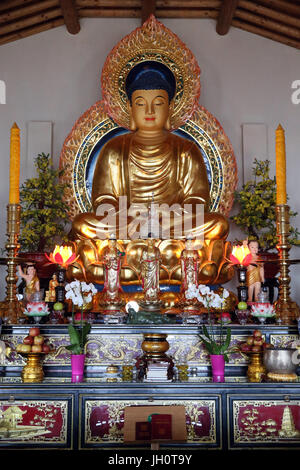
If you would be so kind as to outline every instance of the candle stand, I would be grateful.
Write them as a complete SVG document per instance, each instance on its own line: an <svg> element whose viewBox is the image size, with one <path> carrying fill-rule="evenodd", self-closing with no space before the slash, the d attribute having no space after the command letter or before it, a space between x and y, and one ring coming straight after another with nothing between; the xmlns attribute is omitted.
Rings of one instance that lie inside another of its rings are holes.
<svg viewBox="0 0 300 470"><path fill-rule="evenodd" d="M8 239L6 245L7 255L6 262L7 266L6 287L6 297L4 301L0 303L0 314L4 323L13 324L17 324L20 318L27 319L23 313L24 309L22 303L17 298L17 289L16 285L18 280L16 273L16 268L21 259L17 257L20 246L18 242L20 227L20 213L21 211L20 204L8 204L7 209L7 237Z"/></svg>
<svg viewBox="0 0 300 470"><path fill-rule="evenodd" d="M276 222L278 242L277 247L279 254L279 264L280 268L279 283L279 294L278 299L275 304L276 317L285 325L296 323L297 319L300 315L300 311L298 306L290 297L290 283L289 268L290 262L289 257L289 253L291 246L288 241L289 231L289 213L290 209L287 204L276 204Z"/></svg>

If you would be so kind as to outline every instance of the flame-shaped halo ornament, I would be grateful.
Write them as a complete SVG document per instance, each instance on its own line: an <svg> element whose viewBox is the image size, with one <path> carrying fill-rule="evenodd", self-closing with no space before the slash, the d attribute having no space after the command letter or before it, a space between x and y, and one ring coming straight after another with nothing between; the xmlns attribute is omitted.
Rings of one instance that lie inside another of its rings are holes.
<svg viewBox="0 0 300 470"><path fill-rule="evenodd" d="M101 77L102 95L108 115L121 126L126 128L130 128L129 115L127 104L128 100L125 87L128 74L135 66L142 63L157 62L163 64L169 68L175 78L176 86L173 102L173 110L170 117L171 129L177 129L189 119L197 107L200 94L200 69L194 56L188 47L170 30L151 15L144 24L123 38L113 49L108 56L103 67Z"/></svg>

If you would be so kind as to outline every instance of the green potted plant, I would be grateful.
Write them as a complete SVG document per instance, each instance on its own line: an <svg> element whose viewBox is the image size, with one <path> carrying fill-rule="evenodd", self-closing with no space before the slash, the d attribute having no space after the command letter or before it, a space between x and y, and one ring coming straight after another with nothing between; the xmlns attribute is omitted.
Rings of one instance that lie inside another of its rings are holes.
<svg viewBox="0 0 300 470"><path fill-rule="evenodd" d="M203 324L203 330L204 336L198 335L200 340L204 345L208 352L211 360L213 381L216 382L224 382L225 364L229 360L228 355L230 351L231 333L231 328L226 328L226 334L224 334L223 319L223 314L220 315L220 324L216 328L212 325L211 314L211 309L222 309L222 308L230 294L226 289L223 289L222 296L212 290L206 285L195 286L195 285L189 287L188 291L186 293L186 298L193 300L194 298L205 307L208 313L210 332L208 332L207 327Z"/></svg>
<svg viewBox="0 0 300 470"><path fill-rule="evenodd" d="M245 183L240 191L235 191L235 200L239 207L239 212L231 218L240 229L245 233L245 237L250 241L257 240L262 251L268 252L275 248L277 243L276 226L276 214L275 210L276 204L276 179L270 177L270 160L261 160L255 159L253 169L253 179ZM291 245L300 245L299 234L298 230L291 226L289 241ZM290 211L291 218L297 215L297 212Z"/></svg>
<svg viewBox="0 0 300 470"><path fill-rule="evenodd" d="M90 331L91 327L89 323L84 322L83 317L79 325L69 324L68 329L70 340L70 345L66 346L67 349L71 351L71 360L72 378L72 382L82 382L84 374L85 354L85 346L87 341L87 337Z"/></svg>
<svg viewBox="0 0 300 470"><path fill-rule="evenodd" d="M28 179L24 182L20 189L21 220L20 241L22 256L26 253L28 258L40 262L45 261L44 252L52 249L54 244L67 240L66 230L66 226L69 221L67 213L67 206L64 200L64 192L68 185L59 181L63 173L63 170L53 168L52 160L49 155L41 153L35 159L36 176ZM40 277L42 277L39 268L39 264L37 265Z"/></svg>

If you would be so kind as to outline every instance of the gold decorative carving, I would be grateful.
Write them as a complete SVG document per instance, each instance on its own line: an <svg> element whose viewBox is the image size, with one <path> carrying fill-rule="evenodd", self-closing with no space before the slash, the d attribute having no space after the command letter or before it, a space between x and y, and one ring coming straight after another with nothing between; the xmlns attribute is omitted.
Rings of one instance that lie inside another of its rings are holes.
<svg viewBox="0 0 300 470"><path fill-rule="evenodd" d="M39 401L31 400L29 401L18 401L13 405L8 401L0 401L0 439L2 443L6 441L9 442L14 441L32 443L54 442L63 444L67 442L68 403L65 401ZM59 412L61 413L62 419L62 426L58 436L48 437L53 429ZM36 409L36 413L32 415L32 417L28 424L21 424L28 410Z"/></svg>
<svg viewBox="0 0 300 470"><path fill-rule="evenodd" d="M98 400L87 400L85 403L85 444L100 443L119 443L123 441L123 411L126 406L144 406L149 405L149 401L145 400L129 400L121 401L117 400L113 401L109 400L102 401ZM172 405L184 405L186 410L186 415L192 423L187 425L187 443L206 443L215 444L217 439L216 420L216 411L215 400L166 400L155 400L155 405L169 406ZM92 412L95 407L102 407L107 405L109 430L101 439L99 436L93 436L90 425L90 421ZM197 436L194 427L197 423L201 425L201 419L203 419L204 413L200 408L207 408L209 416L209 434L202 436Z"/></svg>
<svg viewBox="0 0 300 470"><path fill-rule="evenodd" d="M279 436L285 438L299 438L300 434L299 430L296 429L293 417L291 410L289 406L286 406L284 409L281 428L279 432Z"/></svg>
<svg viewBox="0 0 300 470"><path fill-rule="evenodd" d="M300 433L296 428L291 411L284 401L278 400L234 400L232 409L233 417L233 428L234 442L239 443L256 442L254 443L276 442L280 439L284 440L294 438L299 439ZM265 419L265 412L263 416L259 409L260 407L268 408L277 407L284 406L283 414L279 417L277 413L270 413L270 418ZM300 401L294 400L292 406L300 406Z"/></svg>
<svg viewBox="0 0 300 470"><path fill-rule="evenodd" d="M142 354L142 350L141 346L143 339L143 334L132 334L128 335L112 334L108 335L102 334L94 334L88 336L88 340L86 344L86 364L91 365L100 365L121 364L128 357L134 358ZM168 334L168 341L170 345L169 353L177 363L184 355L189 364L197 366L210 364L208 354L196 335L180 335ZM55 335L44 335L51 346L56 352L44 356L43 364L48 366L55 365L70 365L70 352L65 348L69 343L69 338L68 334L59 334ZM3 340L14 352L18 343L22 343L25 335L2 335ZM232 354L230 357L230 366L248 365L247 358L239 354ZM13 362L13 366L24 366L26 361L21 355L14 353ZM238 336L233 336L231 345L245 340L245 336L240 335ZM0 366L5 366L12 365L11 360L6 357L4 361Z"/></svg>
<svg viewBox="0 0 300 470"><path fill-rule="evenodd" d="M291 344L295 341L299 339L299 337L298 335L278 334L273 334L271 335L270 336L270 343L274 345L276 348L280 348L291 347Z"/></svg>

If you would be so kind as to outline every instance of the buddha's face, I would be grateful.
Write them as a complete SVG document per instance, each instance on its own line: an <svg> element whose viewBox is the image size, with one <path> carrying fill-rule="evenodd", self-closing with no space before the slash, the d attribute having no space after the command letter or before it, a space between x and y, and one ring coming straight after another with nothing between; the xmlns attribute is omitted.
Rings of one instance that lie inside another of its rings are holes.
<svg viewBox="0 0 300 470"><path fill-rule="evenodd" d="M136 129L144 131L152 131L161 130L166 127L166 124L168 120L170 107L169 102L168 93L164 90L135 90L132 95L130 110L132 120Z"/></svg>

